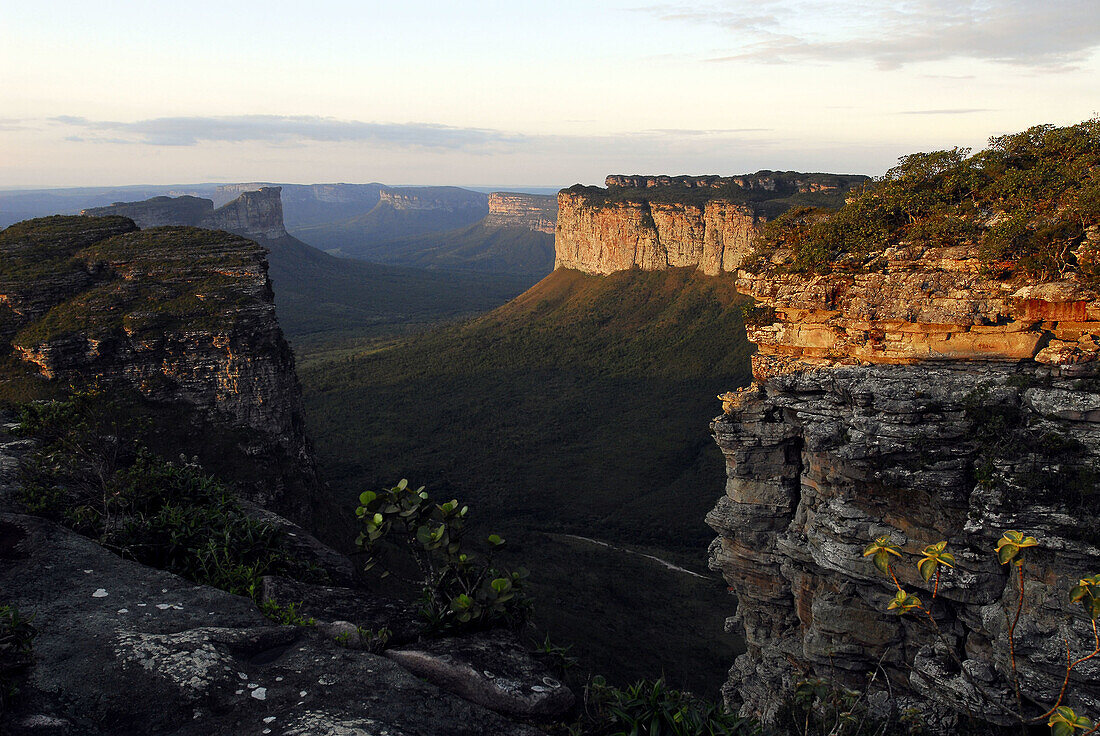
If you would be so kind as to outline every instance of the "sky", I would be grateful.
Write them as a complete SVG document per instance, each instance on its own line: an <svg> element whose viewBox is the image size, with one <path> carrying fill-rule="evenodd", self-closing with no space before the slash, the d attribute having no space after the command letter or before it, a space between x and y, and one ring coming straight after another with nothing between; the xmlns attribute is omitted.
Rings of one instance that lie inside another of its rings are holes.
<svg viewBox="0 0 1100 736"><path fill-rule="evenodd" d="M0 186L80 186L251 181L540 186L601 183L607 173L734 174L766 169L881 174L903 154L961 146L980 149L990 137L1045 123L1070 124L1100 115L1100 0L767 0L683 3L636 0L397 1L284 0L216 2L3 0L0 4Z"/></svg>

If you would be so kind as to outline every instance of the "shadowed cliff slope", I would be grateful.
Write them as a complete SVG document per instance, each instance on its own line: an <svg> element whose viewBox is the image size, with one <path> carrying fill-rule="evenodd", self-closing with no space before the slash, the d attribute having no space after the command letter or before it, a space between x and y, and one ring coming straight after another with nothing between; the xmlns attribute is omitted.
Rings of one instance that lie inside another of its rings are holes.
<svg viewBox="0 0 1100 736"><path fill-rule="evenodd" d="M358 493L405 476L442 497L456 497L482 513L494 529L504 529L516 558L531 569L537 597L536 614L557 640L575 643L586 664L622 682L662 671L700 691L712 688L727 668L720 653L734 651L737 643L686 633L677 620L697 620L719 629L727 593L719 582L640 568L588 542L548 537L533 532L564 532L644 547L698 570L709 535L702 522L711 496L722 490L721 463L706 432L715 393L726 382L748 380L748 350L740 320L742 302L728 280L704 278L682 269L659 273L625 272L602 278L560 269L508 304L480 318L337 359L311 362L302 369L310 428L332 487L350 504Z"/></svg>

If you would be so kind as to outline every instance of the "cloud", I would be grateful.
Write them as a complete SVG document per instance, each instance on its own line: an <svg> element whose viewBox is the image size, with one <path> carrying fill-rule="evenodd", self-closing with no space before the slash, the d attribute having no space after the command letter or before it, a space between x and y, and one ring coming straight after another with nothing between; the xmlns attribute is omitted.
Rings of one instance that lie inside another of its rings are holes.
<svg viewBox="0 0 1100 736"><path fill-rule="evenodd" d="M746 3L738 3L729 7L724 6L695 4L688 6L668 3L634 8L635 11L654 15L662 20L702 23L719 26L730 30L745 31L764 30L781 27L783 20L784 3L780 0L757 0L750 5ZM769 12L769 8L776 8L775 12Z"/></svg>
<svg viewBox="0 0 1100 736"><path fill-rule="evenodd" d="M192 146L214 142L256 142L283 147L303 146L312 143L362 143L388 149L421 149L470 154L537 152L559 154L563 151L576 150L627 151L640 146L660 146L672 149L709 142L716 144L749 143L765 146L768 142L752 134L772 131L767 128L697 129L653 129L611 135L529 135L477 128L466 128L424 123L399 124L346 121L322 117L265 115L173 117L127 122L92 120L83 117L63 115L50 118L50 122L79 130L64 137L67 141L81 143L140 144L171 147Z"/></svg>
<svg viewBox="0 0 1100 736"><path fill-rule="evenodd" d="M640 9L664 20L710 24L740 32L738 52L707 59L714 62L747 61L786 63L798 61L870 61L883 69L895 69L911 63L971 59L1008 64L1044 71L1066 71L1088 58L1100 45L1100 19L1095 0L918 0L897 4L851 0L826 4L795 0L771 0L748 8L740 0L706 5L655 5Z"/></svg>
<svg viewBox="0 0 1100 736"><path fill-rule="evenodd" d="M653 129L642 132L645 133L653 133L661 135L674 136L686 136L690 137L703 136L718 136L737 135L745 133L764 132L770 132L774 130L773 128L743 128L721 129L683 129L676 128L672 129Z"/></svg>
<svg viewBox="0 0 1100 736"><path fill-rule="evenodd" d="M522 143L525 136L487 129L458 127L425 123L378 123L313 116L241 115L225 116L164 117L130 122L94 120L73 116L58 116L50 119L54 122L82 129L81 138L92 141L141 143L160 146L194 146L202 142L264 142L272 144L290 145L311 142L370 142L384 147L456 150L485 150Z"/></svg>
<svg viewBox="0 0 1100 736"><path fill-rule="evenodd" d="M968 114L984 112L992 112L996 110L989 108L957 108L953 109L937 109L915 110L901 111L896 114L904 115L947 115Z"/></svg>

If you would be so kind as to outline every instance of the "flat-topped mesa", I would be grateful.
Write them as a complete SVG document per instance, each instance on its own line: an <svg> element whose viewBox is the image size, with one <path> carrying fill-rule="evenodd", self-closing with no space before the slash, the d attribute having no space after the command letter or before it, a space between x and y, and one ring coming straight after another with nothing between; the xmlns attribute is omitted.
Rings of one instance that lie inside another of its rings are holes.
<svg viewBox="0 0 1100 736"><path fill-rule="evenodd" d="M275 240L287 237L283 217L280 187L275 186L241 192L235 199L215 210L212 200L189 196L173 197L159 197L137 202L120 202L104 207L85 209L80 214L88 217L121 216L131 219L141 228L168 226L187 226L226 231L254 239Z"/></svg>
<svg viewBox="0 0 1100 736"><path fill-rule="evenodd" d="M159 196L147 200L134 202L116 202L109 206L90 208L81 211L81 215L92 217L121 216L131 219L138 227L143 228L171 225L200 227L215 212L212 200L187 195L177 197Z"/></svg>
<svg viewBox="0 0 1100 736"><path fill-rule="evenodd" d="M264 187L258 190L242 192L236 199L216 209L202 225L206 228L224 230L248 237L272 240L283 238L288 235L284 225L281 197L281 187Z"/></svg>
<svg viewBox="0 0 1100 736"><path fill-rule="evenodd" d="M488 204L488 214L485 219L485 225L493 227L521 227L537 232L554 234L557 220L557 198L553 196L502 192L494 192L489 195Z"/></svg>
<svg viewBox="0 0 1100 736"><path fill-rule="evenodd" d="M378 200L378 193L384 186L378 183L362 184L332 183L312 184L279 184L259 182L218 185L215 190L214 201L225 203L237 198L242 193L277 187L281 189L281 198L284 206L293 204L297 205L314 202L335 203L367 202L374 205Z"/></svg>
<svg viewBox="0 0 1100 736"><path fill-rule="evenodd" d="M457 187L402 187L400 188L387 188L380 191L380 204L387 205L397 210L434 210L450 212L473 211L487 211L487 195Z"/></svg>
<svg viewBox="0 0 1100 736"><path fill-rule="evenodd" d="M866 698L892 719L914 706L930 731L948 732L965 715L1008 725L1015 705L1009 628L1020 594L1013 570L998 564L994 549L1003 532L1016 529L1039 539L1028 553L1021 620L1013 643L1023 702L1054 704L1066 674L1066 652L1092 652L1092 631L1067 593L1084 576L1100 572L1096 492L1100 461L1100 212L1090 198L1100 167L1100 127L1038 128L1004 139L971 160L958 151L909 156L881 182L855 196L835 215L795 214L762 232L754 258L739 269L737 287L757 301L745 316L750 340L757 344L751 386L722 396L724 414L712 423L715 440L726 458L727 490L706 520L719 535L711 547L711 567L721 572L739 601L732 625L743 627L748 651L736 660L723 692L729 705L769 719L797 680L821 676L861 690L883 690ZM929 606L939 630L885 610L898 589L861 554L868 543L886 535L908 555L893 566L899 584ZM1100 662L1093 660L1074 668L1064 703L1094 718L1100 711ZM946 539L957 563L938 583L923 580L913 563L926 546ZM1042 180L1033 192L1019 182ZM952 185L966 180L962 195Z"/></svg>
<svg viewBox="0 0 1100 736"><path fill-rule="evenodd" d="M710 275L735 271L750 252L753 237L762 223L796 205L839 206L850 189L868 180L863 176L764 171L736 177L611 175L606 178L607 189L577 185L559 193L554 266L601 274L630 269L655 270L690 266Z"/></svg>
<svg viewBox="0 0 1100 736"><path fill-rule="evenodd" d="M56 217L21 222L0 232L0 307L4 312L1 350L21 360L21 369L59 386L92 384L134 392L180 425L173 430L192 435L204 463L231 465L228 471L248 498L301 519L309 513L316 480L292 353L277 322L264 247L237 234L186 227L159 227L139 231L132 221L119 217ZM201 441L204 432L213 432L225 441Z"/></svg>

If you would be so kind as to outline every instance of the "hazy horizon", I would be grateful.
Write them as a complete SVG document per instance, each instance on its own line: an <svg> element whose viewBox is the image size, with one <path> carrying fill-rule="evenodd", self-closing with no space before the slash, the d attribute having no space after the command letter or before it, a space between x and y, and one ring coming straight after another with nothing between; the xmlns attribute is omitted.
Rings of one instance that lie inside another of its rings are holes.
<svg viewBox="0 0 1100 736"><path fill-rule="evenodd" d="M600 184L607 173L736 174L765 169L881 174L904 153L957 146L982 147L989 137L1044 123L1071 124L1096 115L1100 102L1100 16L1092 2L910 0L903 2L772 0L696 3L562 0L553 4L407 2L399 7L321 0L310 5L194 2L185 8L126 0L106 6L68 2L13 0L5 5L0 61L0 187L29 188L174 184L178 182L402 182L473 187L566 186L573 183Z"/></svg>

